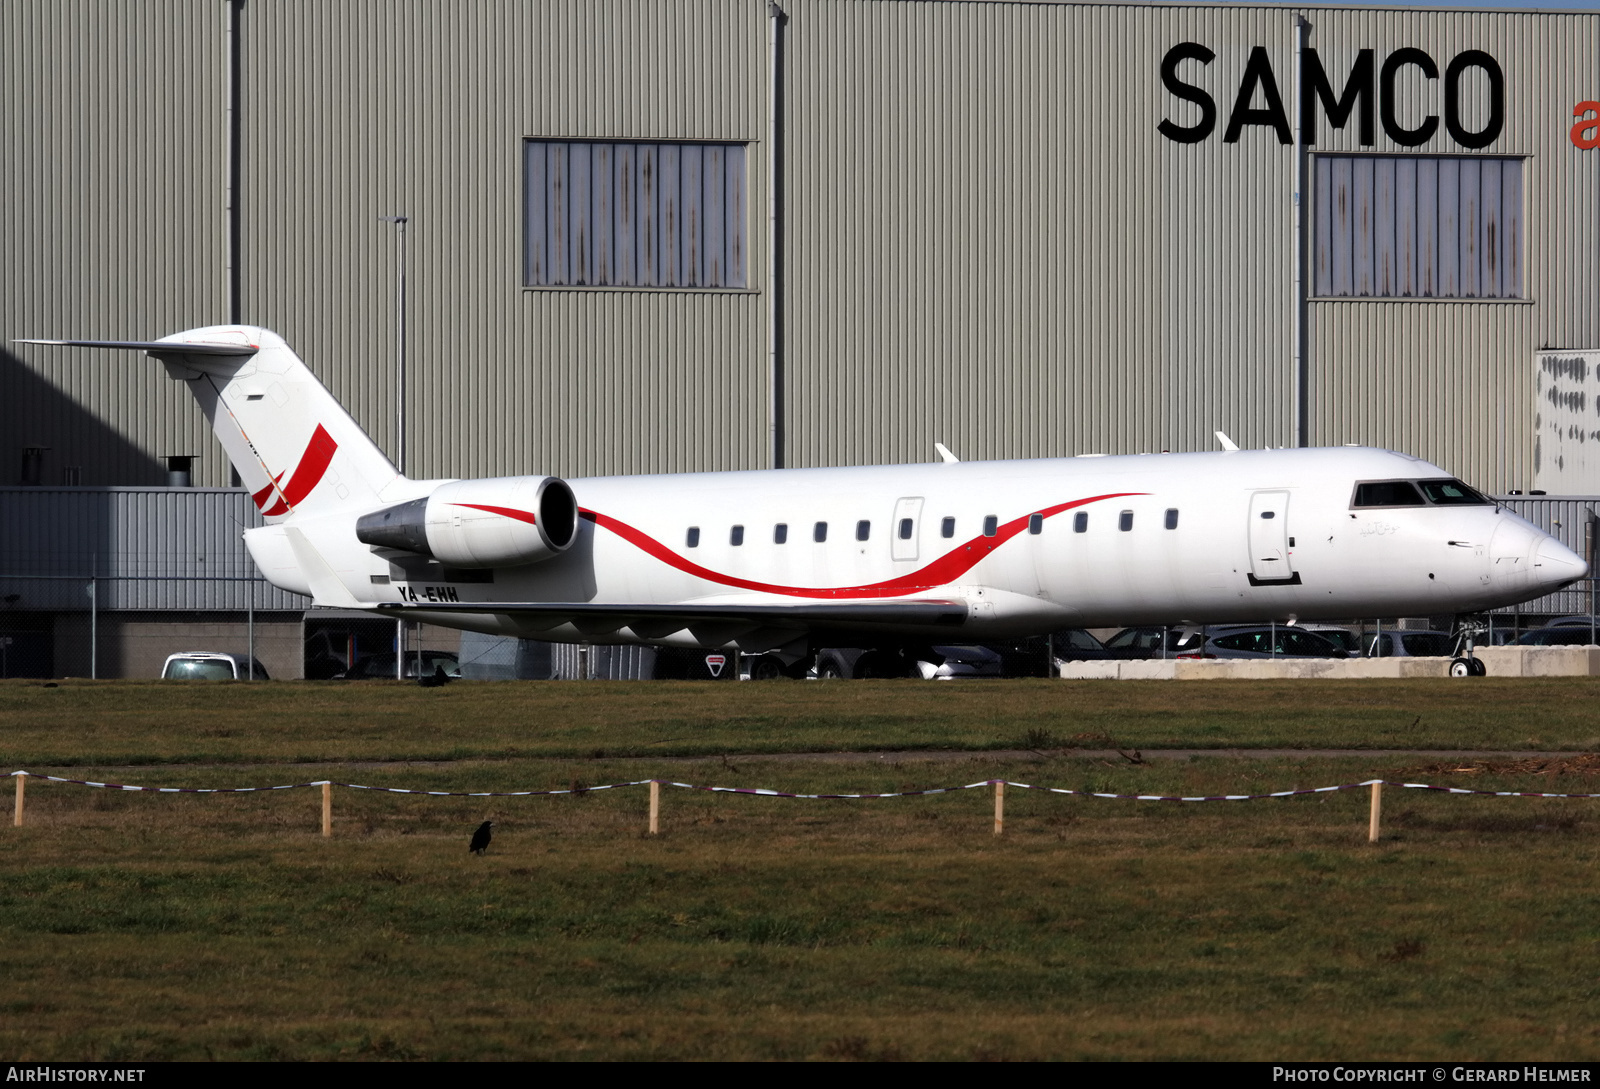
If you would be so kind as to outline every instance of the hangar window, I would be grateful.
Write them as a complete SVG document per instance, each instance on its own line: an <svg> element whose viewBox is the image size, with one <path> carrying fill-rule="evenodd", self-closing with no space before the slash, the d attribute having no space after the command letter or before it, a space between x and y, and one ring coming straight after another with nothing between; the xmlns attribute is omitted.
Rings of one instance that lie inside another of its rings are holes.
<svg viewBox="0 0 1600 1089"><path fill-rule="evenodd" d="M1482 156L1317 155L1314 166L1312 284L1316 296L1336 298L1523 299L1523 159Z"/></svg>
<svg viewBox="0 0 1600 1089"><path fill-rule="evenodd" d="M941 524L941 536L944 538L953 538L956 526L956 521L954 517L943 517Z"/></svg>
<svg viewBox="0 0 1600 1089"><path fill-rule="evenodd" d="M737 143L541 140L525 140L524 284L531 287L591 287L741 289L746 287L747 202L746 145Z"/></svg>
<svg viewBox="0 0 1600 1089"><path fill-rule="evenodd" d="M787 524L783 523L779 523L774 526L773 542L780 545L785 544L787 540L788 528Z"/></svg>

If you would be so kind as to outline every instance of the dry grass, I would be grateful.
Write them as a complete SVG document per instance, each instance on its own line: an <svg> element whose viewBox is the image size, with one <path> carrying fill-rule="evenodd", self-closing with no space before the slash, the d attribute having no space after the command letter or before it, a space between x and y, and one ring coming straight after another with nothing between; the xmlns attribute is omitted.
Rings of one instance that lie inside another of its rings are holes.
<svg viewBox="0 0 1600 1089"><path fill-rule="evenodd" d="M38 783L29 788L29 827L0 834L0 929L9 966L0 1051L16 1059L319 1058L806 1058L825 1059L1234 1058L1595 1059L1600 1050L1595 863L1600 802L1490 799L1401 792L1386 797L1387 840L1367 846L1365 793L1226 805L1114 802L1007 792L1007 836L992 837L989 791L880 802L816 802L665 791L662 836L644 837L645 790L538 799L436 799L337 791L334 839L317 836L318 792L215 796L130 794ZM823 790L878 790L998 777L1120 792L1234 793L1401 775L1404 762L1203 760L1140 765L1067 759L1010 767L978 756L950 767L702 762L666 769L686 781ZM197 786L333 778L440 789L505 789L635 779L661 771L639 761L498 759L425 767L326 766L145 769L137 780ZM1551 778L1519 769L1489 769L1453 780L1479 787L1550 789ZM472 828L488 815L497 821L496 841L483 859L465 851Z"/></svg>

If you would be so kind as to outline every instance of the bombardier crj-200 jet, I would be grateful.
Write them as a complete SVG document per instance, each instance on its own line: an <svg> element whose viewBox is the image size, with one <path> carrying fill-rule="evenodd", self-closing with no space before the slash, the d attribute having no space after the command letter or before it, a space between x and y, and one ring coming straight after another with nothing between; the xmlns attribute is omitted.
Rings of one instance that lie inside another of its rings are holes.
<svg viewBox="0 0 1600 1089"><path fill-rule="evenodd" d="M1003 461L711 473L572 479L526 476L465 480L411 480L398 471L278 335L252 326L218 326L185 331L154 342L32 341L28 343L143 350L188 385L267 523L243 534L254 561L273 584L328 606L417 619L456 628L552 641L696 647L757 655L754 675L799 674L825 645L869 648L879 671L928 645L1006 640L1070 627L1472 613L1536 598L1586 576L1586 563L1561 543L1428 462L1388 450L1344 447Z"/></svg>

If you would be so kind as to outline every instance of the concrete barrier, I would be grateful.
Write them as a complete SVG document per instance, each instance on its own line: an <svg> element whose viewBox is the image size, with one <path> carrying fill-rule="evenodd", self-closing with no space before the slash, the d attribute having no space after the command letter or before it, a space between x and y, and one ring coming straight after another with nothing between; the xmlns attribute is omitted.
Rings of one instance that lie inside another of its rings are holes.
<svg viewBox="0 0 1600 1089"><path fill-rule="evenodd" d="M1588 646L1542 647L1517 647L1505 646L1480 649L1475 653L1483 662L1489 676L1506 677L1578 676L1600 676L1600 647Z"/></svg>
<svg viewBox="0 0 1600 1089"><path fill-rule="evenodd" d="M1440 657L1400 657L1372 659L1161 659L1064 663L1060 668L1061 678L1083 680L1157 680L1384 679L1448 677L1451 659ZM1600 676L1600 647L1496 647L1476 651L1490 677Z"/></svg>

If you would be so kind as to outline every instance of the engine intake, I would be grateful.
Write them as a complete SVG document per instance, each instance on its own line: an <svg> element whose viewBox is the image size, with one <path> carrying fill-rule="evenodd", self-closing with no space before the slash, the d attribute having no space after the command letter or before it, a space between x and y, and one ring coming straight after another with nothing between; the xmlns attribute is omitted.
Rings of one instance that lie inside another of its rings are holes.
<svg viewBox="0 0 1600 1089"><path fill-rule="evenodd" d="M565 551L577 539L579 506L569 485L556 477L512 477L459 481L442 485L427 497L399 504L360 517L355 528L358 540L372 546L402 550L436 558L444 564L465 568L506 567L538 562Z"/></svg>

